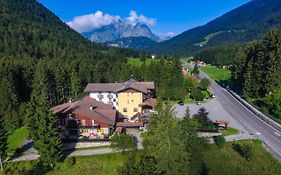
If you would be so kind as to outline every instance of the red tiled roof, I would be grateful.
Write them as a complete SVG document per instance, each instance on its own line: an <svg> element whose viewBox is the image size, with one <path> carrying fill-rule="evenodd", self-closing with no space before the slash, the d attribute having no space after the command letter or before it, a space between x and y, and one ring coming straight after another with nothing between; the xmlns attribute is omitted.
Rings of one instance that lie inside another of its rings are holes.
<svg viewBox="0 0 281 175"><path fill-rule="evenodd" d="M96 101L96 100L88 96L85 97L72 102L68 102L61 105L56 106L52 108L51 109L54 114L65 113L71 112L86 117L92 118L92 119L107 123L111 125L115 125L116 115L116 111L111 105ZM92 106L92 110L90 109Z"/></svg>
<svg viewBox="0 0 281 175"><path fill-rule="evenodd" d="M220 124L229 124L230 122L226 120L216 120L215 123Z"/></svg>

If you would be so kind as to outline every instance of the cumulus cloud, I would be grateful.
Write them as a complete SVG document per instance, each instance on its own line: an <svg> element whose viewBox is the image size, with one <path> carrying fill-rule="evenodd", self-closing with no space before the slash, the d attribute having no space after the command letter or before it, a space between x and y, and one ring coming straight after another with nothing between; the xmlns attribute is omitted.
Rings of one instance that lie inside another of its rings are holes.
<svg viewBox="0 0 281 175"><path fill-rule="evenodd" d="M126 18L126 22L132 25L136 25L138 23L142 23L153 26L154 25L156 24L156 19L152 18L149 18L143 15L141 15L139 16L136 11L134 11L132 10L129 15L130 16Z"/></svg>
<svg viewBox="0 0 281 175"><path fill-rule="evenodd" d="M151 26L156 24L156 19L152 18L149 18L143 15L138 15L136 11L131 11L128 17L122 19L119 15L115 16L105 13L102 12L102 11L98 11L95 13L75 17L72 21L67 22L68 25L75 30L81 33L83 32L87 32L100 27L116 22L120 20L127 23L128 24L132 25L136 25L137 23L141 23L146 24Z"/></svg>
<svg viewBox="0 0 281 175"><path fill-rule="evenodd" d="M105 25L107 25L117 21L121 19L120 16L114 16L107 14L102 13L104 12L98 11L96 13L80 16L75 17L72 21L67 22L68 25L75 30L79 32L86 32L92 30L96 28L99 28Z"/></svg>

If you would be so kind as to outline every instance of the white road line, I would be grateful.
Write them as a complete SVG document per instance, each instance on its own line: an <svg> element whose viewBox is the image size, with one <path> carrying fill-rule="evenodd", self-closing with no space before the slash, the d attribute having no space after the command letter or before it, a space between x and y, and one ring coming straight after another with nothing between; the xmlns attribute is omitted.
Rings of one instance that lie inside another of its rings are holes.
<svg viewBox="0 0 281 175"><path fill-rule="evenodd" d="M254 114L252 115L256 117L254 118L260 119L258 120L262 121L262 123L266 124L268 126L280 134L281 134L278 130L273 127L263 120L261 119L257 116L255 115L257 114L255 114L245 106L237 99L234 97L233 96L230 92L227 91L228 94L242 106L244 107L242 108L244 108L252 114Z"/></svg>
<svg viewBox="0 0 281 175"><path fill-rule="evenodd" d="M281 136L281 134L277 132L273 132L276 134L274 135Z"/></svg>
<svg viewBox="0 0 281 175"><path fill-rule="evenodd" d="M281 156L281 153L271 146L265 142L263 143L265 144L273 150L280 156Z"/></svg>

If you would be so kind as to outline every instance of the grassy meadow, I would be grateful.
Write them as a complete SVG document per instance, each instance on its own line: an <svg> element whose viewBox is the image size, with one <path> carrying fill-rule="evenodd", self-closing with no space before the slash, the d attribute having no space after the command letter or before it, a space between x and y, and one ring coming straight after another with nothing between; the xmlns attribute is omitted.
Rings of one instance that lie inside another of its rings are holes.
<svg viewBox="0 0 281 175"><path fill-rule="evenodd" d="M208 66L210 65L203 67L200 68L203 72L207 74L213 79L216 81L225 81L230 79L231 77L231 71L227 69L223 68L219 68L215 66Z"/></svg>

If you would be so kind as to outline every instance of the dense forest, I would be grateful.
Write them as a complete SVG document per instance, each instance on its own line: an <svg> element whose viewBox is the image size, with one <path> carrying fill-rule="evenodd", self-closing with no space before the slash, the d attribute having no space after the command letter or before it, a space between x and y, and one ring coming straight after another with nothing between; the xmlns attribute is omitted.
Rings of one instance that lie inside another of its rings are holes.
<svg viewBox="0 0 281 175"><path fill-rule="evenodd" d="M267 30L273 27L280 27L281 23L281 0L253 0L217 18L202 26L199 26L192 29L188 30L177 36L169 40L159 43L148 49L149 51L159 53L179 54L182 55L191 54L196 51L203 49L217 46L222 45L233 45L245 43L258 39L262 38Z"/></svg>
<svg viewBox="0 0 281 175"><path fill-rule="evenodd" d="M260 41L250 44L246 47L242 48L237 52L235 60L232 69L232 76L236 90L244 95L248 99L258 106L264 111L272 115L276 118L280 120L281 118L281 30L273 29L268 32L264 38Z"/></svg>
<svg viewBox="0 0 281 175"><path fill-rule="evenodd" d="M209 48L203 49L194 53L193 55L195 60L200 60L205 62L208 64L216 65L217 66L221 66L228 65L232 64L235 58L236 53L241 46L239 45L226 45L224 46L220 46Z"/></svg>
<svg viewBox="0 0 281 175"><path fill-rule="evenodd" d="M184 95L184 80L181 70L181 64L179 60L173 59L167 59L167 56L158 56L159 60L149 65L143 64L141 67L129 65L127 61L127 57L134 58L138 57L141 58L151 57L150 54L133 50L108 47L93 43L85 39L78 33L71 29L57 17L35 0L0 0L0 29L1 33L0 38L0 141L0 156L3 160L7 158L7 153L18 154L14 151L8 150L7 145L7 136L17 129L23 126L27 127L31 138L34 142L34 146L40 155L40 163L46 167L53 167L56 163L62 159L61 141L58 136L56 119L50 111L50 107L85 95L83 91L86 85L91 82L124 82L131 78L138 80L155 81L157 86L157 96L161 99L177 99Z"/></svg>
<svg viewBox="0 0 281 175"><path fill-rule="evenodd" d="M148 57L146 53L123 49L102 46L88 41L67 26L48 10L44 7L34 0L5 0L1 2L1 12L0 29L1 33L0 40L0 101L0 116L4 124L4 128L11 131L23 125L24 125L26 110L32 96L40 96L42 88L46 90L48 95L48 107L56 105L69 100L71 98L76 98L81 96L86 85L90 82L121 82L126 81L131 78L141 81L155 81L157 85L157 94L159 98L172 99L176 99L182 96L184 79L181 74L181 63L176 60L163 60L155 62L150 65L144 65L138 67L127 64L127 57Z"/></svg>

